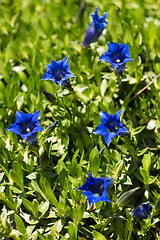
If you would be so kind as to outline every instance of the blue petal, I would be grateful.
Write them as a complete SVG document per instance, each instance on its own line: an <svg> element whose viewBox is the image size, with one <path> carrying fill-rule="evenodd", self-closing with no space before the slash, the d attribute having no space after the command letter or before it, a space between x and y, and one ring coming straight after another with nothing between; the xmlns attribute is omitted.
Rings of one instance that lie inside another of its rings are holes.
<svg viewBox="0 0 160 240"><path fill-rule="evenodd" d="M88 202L89 200L89 205L93 204L91 203L96 203L100 201L100 197L95 194L91 194L93 195L89 195L87 198Z"/></svg>
<svg viewBox="0 0 160 240"><path fill-rule="evenodd" d="M119 50L118 45L118 44L113 42L109 42L111 43L108 43L108 50L114 53L115 52L119 53L118 52L118 48Z"/></svg>
<svg viewBox="0 0 160 240"><path fill-rule="evenodd" d="M125 58L123 62L123 64L130 61L133 61L134 59Z"/></svg>
<svg viewBox="0 0 160 240"><path fill-rule="evenodd" d="M39 132L40 131L44 131L43 127L41 126L37 126L39 127L35 127L32 132L33 133Z"/></svg>
<svg viewBox="0 0 160 240"><path fill-rule="evenodd" d="M51 61L50 65L48 66L51 66L52 71L56 70L57 71L63 70L62 69L62 62L63 64L62 60L58 60L60 61Z"/></svg>
<svg viewBox="0 0 160 240"><path fill-rule="evenodd" d="M124 44L124 47L122 51L123 54L126 59L126 57L130 58L131 54L129 52L129 46L128 42L125 46Z"/></svg>
<svg viewBox="0 0 160 240"><path fill-rule="evenodd" d="M106 136L107 132L107 130L106 126L105 126L102 124L101 124L98 126L97 127L93 132L95 134L101 134L102 136Z"/></svg>
<svg viewBox="0 0 160 240"><path fill-rule="evenodd" d="M33 115L32 120L33 124L36 124L38 120L39 114L40 116L40 111L36 111Z"/></svg>
<svg viewBox="0 0 160 240"><path fill-rule="evenodd" d="M116 114L116 120L119 121L120 121L120 117L123 111L124 110L119 110Z"/></svg>
<svg viewBox="0 0 160 240"><path fill-rule="evenodd" d="M83 194L88 197L89 195L90 197L93 193L90 191L84 191ZM82 190L84 189L79 189Z"/></svg>
<svg viewBox="0 0 160 240"><path fill-rule="evenodd" d="M89 179L87 179L85 183L80 187L79 186L78 190L88 190L93 186L94 182Z"/></svg>
<svg viewBox="0 0 160 240"><path fill-rule="evenodd" d="M121 136L122 135L124 134L122 133L128 133L128 130L124 127L120 128L117 133L117 134Z"/></svg>
<svg viewBox="0 0 160 240"><path fill-rule="evenodd" d="M47 71L45 71L49 74L52 74L53 76L53 70L54 70L51 65L52 64L47 64Z"/></svg>
<svg viewBox="0 0 160 240"><path fill-rule="evenodd" d="M123 44L118 44L119 52L120 54L122 52L126 45L122 43Z"/></svg>
<svg viewBox="0 0 160 240"><path fill-rule="evenodd" d="M10 131L10 132L14 132L15 134L19 134L21 128L20 127L20 126L15 123L13 124L6 129Z"/></svg>
<svg viewBox="0 0 160 240"><path fill-rule="evenodd" d="M108 187L113 180L113 178L107 177L104 179L104 185L103 183L104 189L108 188Z"/></svg>
<svg viewBox="0 0 160 240"><path fill-rule="evenodd" d="M70 71L68 61L68 57L70 56L68 56L64 58L62 64L62 68L65 72L70 73Z"/></svg>
<svg viewBox="0 0 160 240"><path fill-rule="evenodd" d="M111 63L112 61L112 59L110 57L103 54L102 54L100 58L97 60L105 61Z"/></svg>
<svg viewBox="0 0 160 240"><path fill-rule="evenodd" d="M17 111L16 114L16 118L21 122L26 122L27 120L28 119L27 114Z"/></svg>
<svg viewBox="0 0 160 240"><path fill-rule="evenodd" d="M46 72L43 77L42 79L45 80L49 80L54 81L55 78L54 77L53 73L50 73Z"/></svg>
<svg viewBox="0 0 160 240"><path fill-rule="evenodd" d="M100 201L104 201L111 202L109 198L108 199L108 195L107 191L103 191L105 192L101 195L103 196L100 196Z"/></svg>
<svg viewBox="0 0 160 240"><path fill-rule="evenodd" d="M91 170L88 175L88 177L92 179L93 177Z"/></svg>
<svg viewBox="0 0 160 240"><path fill-rule="evenodd" d="M119 66L119 64L117 63L111 62L113 63L111 63L115 71Z"/></svg>
<svg viewBox="0 0 160 240"><path fill-rule="evenodd" d="M25 134L19 133L19 134L24 140L25 142L28 138L28 137L32 136L32 133Z"/></svg>
<svg viewBox="0 0 160 240"><path fill-rule="evenodd" d="M106 122L110 121L111 115L106 112L100 111L100 113L101 121L103 118Z"/></svg>
<svg viewBox="0 0 160 240"><path fill-rule="evenodd" d="M105 136L105 140L108 146L109 146L112 140L117 134L118 133L109 133Z"/></svg>

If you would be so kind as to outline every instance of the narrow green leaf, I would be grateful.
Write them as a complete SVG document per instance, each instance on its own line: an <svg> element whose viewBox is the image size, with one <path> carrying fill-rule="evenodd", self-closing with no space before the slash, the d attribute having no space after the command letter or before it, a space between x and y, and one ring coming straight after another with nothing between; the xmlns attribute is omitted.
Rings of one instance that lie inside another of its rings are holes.
<svg viewBox="0 0 160 240"><path fill-rule="evenodd" d="M149 184L149 174L145 169L141 169L140 172L141 176L142 175L144 182L146 185Z"/></svg>
<svg viewBox="0 0 160 240"><path fill-rule="evenodd" d="M0 192L0 200L4 202L6 205L8 207L16 212L16 207L8 200L4 194L5 193Z"/></svg>
<svg viewBox="0 0 160 240"><path fill-rule="evenodd" d="M26 209L34 215L34 207L33 203L26 199L27 198L22 198L23 205L24 205Z"/></svg>
<svg viewBox="0 0 160 240"><path fill-rule="evenodd" d="M32 180L31 183L32 187L46 200L48 199L46 197L38 185L36 181Z"/></svg>
<svg viewBox="0 0 160 240"><path fill-rule="evenodd" d="M24 224L21 218L22 217L19 217L16 213L15 215L15 220L17 229L23 234L24 234L26 233L26 229Z"/></svg>
<svg viewBox="0 0 160 240"><path fill-rule="evenodd" d="M69 224L69 230L68 228L69 235L69 239L72 240L73 240L77 239L76 234L77 236L77 233L74 225L71 221Z"/></svg>
<svg viewBox="0 0 160 240"><path fill-rule="evenodd" d="M22 182L18 175L13 171L11 171L11 176L14 182L19 186L22 191L24 191L23 183Z"/></svg>
<svg viewBox="0 0 160 240"><path fill-rule="evenodd" d="M43 179L43 180L45 184L46 188L46 192L49 198L49 199L57 209L58 207L58 202L56 198L50 185L48 181L44 178Z"/></svg>
<svg viewBox="0 0 160 240"><path fill-rule="evenodd" d="M46 240L46 236L45 238L38 230L37 233L38 231L38 236L40 240Z"/></svg>
<svg viewBox="0 0 160 240"><path fill-rule="evenodd" d="M94 235L95 240L106 240L106 238L100 233L94 230L93 233L93 237Z"/></svg>
<svg viewBox="0 0 160 240"><path fill-rule="evenodd" d="M107 79L103 79L100 86L100 89L102 97L103 97L106 91L106 90L109 86L106 80Z"/></svg>
<svg viewBox="0 0 160 240"><path fill-rule="evenodd" d="M41 216L39 217L42 217L47 211L49 207L49 202L45 201L47 202L42 202L39 206L39 212L41 212Z"/></svg>
<svg viewBox="0 0 160 240"><path fill-rule="evenodd" d="M98 171L100 165L99 152L97 148L98 147L96 147L92 149L89 156L89 159L91 167L91 171L93 175L96 175Z"/></svg>
<svg viewBox="0 0 160 240"><path fill-rule="evenodd" d="M143 168L147 173L148 171L148 175L150 173L151 161L151 159L150 154L145 154L143 157Z"/></svg>

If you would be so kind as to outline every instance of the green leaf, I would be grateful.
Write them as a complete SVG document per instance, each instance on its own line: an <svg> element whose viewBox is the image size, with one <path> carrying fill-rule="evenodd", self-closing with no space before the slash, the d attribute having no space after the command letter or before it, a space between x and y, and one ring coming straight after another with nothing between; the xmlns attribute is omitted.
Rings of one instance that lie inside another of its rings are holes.
<svg viewBox="0 0 160 240"><path fill-rule="evenodd" d="M74 240L78 238L76 237L77 233L74 225L72 222L69 222L69 229L68 230L69 234L69 238L70 240Z"/></svg>
<svg viewBox="0 0 160 240"><path fill-rule="evenodd" d="M160 213L160 197L156 202L154 208L154 209L156 212L157 213L155 214Z"/></svg>
<svg viewBox="0 0 160 240"><path fill-rule="evenodd" d="M38 236L40 240L46 240L46 236L45 238L38 230L37 233L38 231Z"/></svg>
<svg viewBox="0 0 160 240"><path fill-rule="evenodd" d="M106 240L106 239L101 233L94 230L93 233L93 237L94 235L95 240Z"/></svg>
<svg viewBox="0 0 160 240"><path fill-rule="evenodd" d="M15 216L15 220L17 229L23 234L26 234L26 229L24 224L21 218L22 217L19 217L16 213Z"/></svg>
<svg viewBox="0 0 160 240"><path fill-rule="evenodd" d="M45 201L47 202L42 202L39 206L39 212L41 212L41 216L39 217L41 217L46 213L49 208L49 202Z"/></svg>
<svg viewBox="0 0 160 240"><path fill-rule="evenodd" d="M4 202L6 205L8 207L16 212L17 212L16 207L8 200L4 194L5 193L0 192L0 200Z"/></svg>
<svg viewBox="0 0 160 240"><path fill-rule="evenodd" d="M11 233L10 231L9 237L10 237L16 240L20 240L22 238L18 238L23 236L23 234L21 232L15 229L12 229Z"/></svg>
<svg viewBox="0 0 160 240"><path fill-rule="evenodd" d="M26 222L31 225L35 225L35 224L39 223L39 219L38 221L36 218L29 214L23 212L23 213L20 214L21 218L22 216L25 221Z"/></svg>
<svg viewBox="0 0 160 240"><path fill-rule="evenodd" d="M149 22L147 32L149 36L149 40L148 38L149 42L149 46L151 50L153 49L154 45L157 35L157 32L158 28L157 30L155 24L152 20L152 22Z"/></svg>
<svg viewBox="0 0 160 240"><path fill-rule="evenodd" d="M23 183L22 182L17 174L13 171L11 171L11 176L15 183L19 186L22 191L24 191Z"/></svg>
<svg viewBox="0 0 160 240"><path fill-rule="evenodd" d="M34 215L34 211L35 213L34 208L34 204L27 199L26 198L22 198L23 205L24 205L26 209Z"/></svg>
<svg viewBox="0 0 160 240"><path fill-rule="evenodd" d="M13 171L11 171L11 176L12 178L15 182L21 189L23 191L24 191L24 187L23 174L21 167L19 163L20 162L15 161L14 163L13 161Z"/></svg>
<svg viewBox="0 0 160 240"><path fill-rule="evenodd" d="M55 196L51 187L49 183L46 179L42 177L43 180L46 188L46 194L48 195L49 199L53 204L57 209L58 207L58 202Z"/></svg>
<svg viewBox="0 0 160 240"><path fill-rule="evenodd" d="M67 151L59 160L57 166L57 174L59 174L63 168L67 168L66 167L63 161L65 158L67 154Z"/></svg>
<svg viewBox="0 0 160 240"><path fill-rule="evenodd" d="M103 97L105 93L107 88L109 87L107 82L106 79L103 79L100 86L100 89L102 97Z"/></svg>
<svg viewBox="0 0 160 240"><path fill-rule="evenodd" d="M133 136L138 134L142 132L145 128L147 126L141 126L139 127L138 127L132 130L132 134Z"/></svg>
<svg viewBox="0 0 160 240"><path fill-rule="evenodd" d="M91 167L91 171L93 175L96 175L98 171L100 165L99 152L97 148L98 147L96 147L92 149L89 156L89 159Z"/></svg>
<svg viewBox="0 0 160 240"><path fill-rule="evenodd" d="M144 182L146 185L149 184L149 174L145 169L141 169L140 172L141 176L142 175Z"/></svg>
<svg viewBox="0 0 160 240"><path fill-rule="evenodd" d="M143 168L147 173L148 171L148 175L150 173L151 161L151 159L150 154L145 154L143 157Z"/></svg>
<svg viewBox="0 0 160 240"><path fill-rule="evenodd" d="M46 200L48 199L46 197L38 185L38 183L36 181L32 180L31 183L32 187Z"/></svg>
<svg viewBox="0 0 160 240"><path fill-rule="evenodd" d="M88 86L81 84L77 84L74 89L75 91L79 93L80 91L80 93L84 91L84 90L88 88Z"/></svg>

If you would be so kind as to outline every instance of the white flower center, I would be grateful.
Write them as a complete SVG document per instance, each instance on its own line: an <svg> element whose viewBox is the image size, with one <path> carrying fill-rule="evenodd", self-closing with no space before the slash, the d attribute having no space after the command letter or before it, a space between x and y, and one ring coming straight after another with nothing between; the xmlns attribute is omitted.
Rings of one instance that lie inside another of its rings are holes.
<svg viewBox="0 0 160 240"><path fill-rule="evenodd" d="M30 129L31 128L27 128L26 130L29 134L31 132Z"/></svg>
<svg viewBox="0 0 160 240"><path fill-rule="evenodd" d="M120 62L120 59L116 59L116 61L119 65Z"/></svg>

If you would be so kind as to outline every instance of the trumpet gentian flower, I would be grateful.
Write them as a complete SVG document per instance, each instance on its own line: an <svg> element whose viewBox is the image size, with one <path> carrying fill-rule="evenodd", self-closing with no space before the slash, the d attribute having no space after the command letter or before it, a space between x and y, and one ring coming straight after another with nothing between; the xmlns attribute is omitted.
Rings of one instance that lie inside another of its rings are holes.
<svg viewBox="0 0 160 240"><path fill-rule="evenodd" d="M103 53L99 59L99 60L104 61L111 63L111 64L116 72L118 73L122 73L124 71L126 64L126 62L132 61L135 59L130 59L131 54L129 52L129 44L118 44L113 42L109 42L111 43L108 43L108 50L104 55Z"/></svg>
<svg viewBox="0 0 160 240"><path fill-rule="evenodd" d="M103 31L106 27L108 23L108 22L105 21L106 17L107 19L108 13L105 13L101 16L98 15L98 8L96 8L95 13L92 15L91 13L92 21L87 30L83 41L82 44L82 46L87 48L91 43L96 41L99 38Z"/></svg>
<svg viewBox="0 0 160 240"><path fill-rule="evenodd" d="M43 80L48 80L53 81L57 84L61 86L68 87L70 87L70 83L69 78L73 77L77 77L72 73L71 73L69 68L68 59L69 55L62 60L58 61L50 61L50 64L47 64L47 70L45 74L42 79Z"/></svg>
<svg viewBox="0 0 160 240"><path fill-rule="evenodd" d="M150 217L150 213L152 209L151 205L148 203L142 203L142 204L137 206L131 213L132 214L134 218L145 219L149 217Z"/></svg>
<svg viewBox="0 0 160 240"><path fill-rule="evenodd" d="M38 119L40 112L41 111L37 111L33 114L31 113L27 114L22 112L17 111L16 114L16 119L15 123L10 126L7 130L11 131L9 132L13 132L16 134L20 135L24 140L25 141L27 140L30 144L34 144L37 140L37 132L42 131L44 130L42 126L39 126L39 122Z"/></svg>
<svg viewBox="0 0 160 240"><path fill-rule="evenodd" d="M111 115L105 112L100 111L101 123L93 132L93 133L102 135L103 136L104 136L106 142L108 146L109 146L113 138L117 135L122 136L128 132L124 124L120 121L120 117L123 110L121 110L117 112L116 115Z"/></svg>
<svg viewBox="0 0 160 240"><path fill-rule="evenodd" d="M89 177L86 181L82 186L77 189L79 190L83 190L84 195L87 196L87 200L89 201L89 205L93 204L91 203L96 203L100 201L105 201L110 202L109 197L108 199L108 194L107 189L112 181L113 179L108 177L104 178L94 178L92 175L91 170L88 176Z"/></svg>

